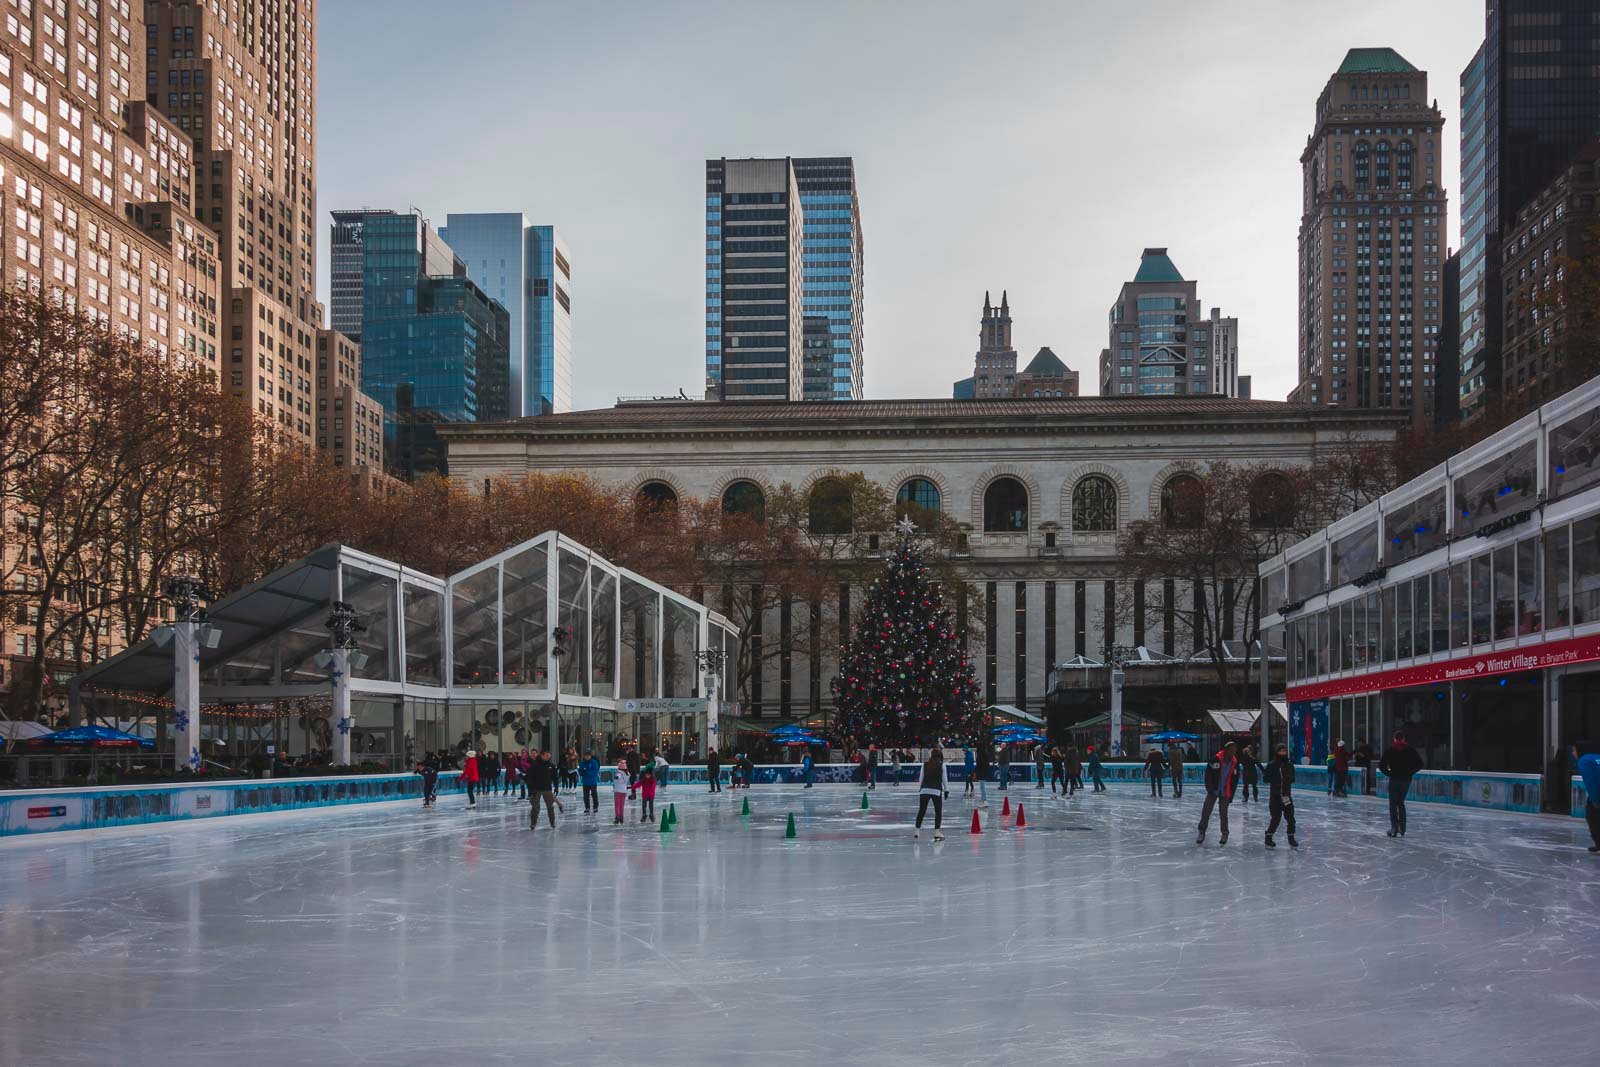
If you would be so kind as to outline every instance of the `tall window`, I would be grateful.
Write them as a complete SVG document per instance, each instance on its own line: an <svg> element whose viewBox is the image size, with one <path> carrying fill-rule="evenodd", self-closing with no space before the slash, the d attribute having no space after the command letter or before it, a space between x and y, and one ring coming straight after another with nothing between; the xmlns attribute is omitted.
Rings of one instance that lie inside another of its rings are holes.
<svg viewBox="0 0 1600 1067"><path fill-rule="evenodd" d="M1020 481L1011 477L1000 477L989 484L984 497L984 531L989 532L1021 532L1028 530L1029 503L1027 491Z"/></svg>
<svg viewBox="0 0 1600 1067"><path fill-rule="evenodd" d="M678 502L677 494L671 486L661 481L648 481L639 487L636 493L636 502L643 509L653 511L675 507Z"/></svg>
<svg viewBox="0 0 1600 1067"><path fill-rule="evenodd" d="M1180 473L1168 479L1162 487L1160 499L1161 520L1164 525L1177 529L1193 529L1200 526L1204 507L1204 491L1200 480L1193 475Z"/></svg>
<svg viewBox="0 0 1600 1067"><path fill-rule="evenodd" d="M813 534L846 534L853 531L853 503L848 485L841 478L827 477L818 481L812 488L809 498L809 527Z"/></svg>
<svg viewBox="0 0 1600 1067"><path fill-rule="evenodd" d="M931 517L941 511L942 500L938 487L930 480L922 478L911 478L899 488L896 498L896 512L902 516L908 516L920 526L926 526Z"/></svg>
<svg viewBox="0 0 1600 1067"><path fill-rule="evenodd" d="M731 484L725 489L722 499L723 514L748 516L759 522L764 521L765 513L764 493L758 485L751 481L741 480Z"/></svg>
<svg viewBox="0 0 1600 1067"><path fill-rule="evenodd" d="M1080 480L1073 489L1072 500L1072 527L1075 532L1092 532L1115 531L1118 525L1118 502L1116 488L1110 479L1099 475L1090 475Z"/></svg>
<svg viewBox="0 0 1600 1067"><path fill-rule="evenodd" d="M1252 528L1283 529L1292 524L1297 508L1293 486L1287 476L1268 471L1255 479L1250 488L1250 512Z"/></svg>

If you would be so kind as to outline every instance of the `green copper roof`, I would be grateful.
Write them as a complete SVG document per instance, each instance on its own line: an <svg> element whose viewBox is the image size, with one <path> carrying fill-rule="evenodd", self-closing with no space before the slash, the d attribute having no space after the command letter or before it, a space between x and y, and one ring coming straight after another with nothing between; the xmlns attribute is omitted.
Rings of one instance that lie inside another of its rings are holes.
<svg viewBox="0 0 1600 1067"><path fill-rule="evenodd" d="M1338 74L1364 73L1413 73L1418 70L1394 50L1390 48L1356 48L1350 49L1337 71Z"/></svg>
<svg viewBox="0 0 1600 1067"><path fill-rule="evenodd" d="M1047 347L1042 347L1025 368L1023 373L1039 376L1062 377L1069 371L1066 365Z"/></svg>
<svg viewBox="0 0 1600 1067"><path fill-rule="evenodd" d="M1146 248L1143 253L1140 265L1134 279L1135 282L1184 282L1183 277L1166 253L1166 248Z"/></svg>

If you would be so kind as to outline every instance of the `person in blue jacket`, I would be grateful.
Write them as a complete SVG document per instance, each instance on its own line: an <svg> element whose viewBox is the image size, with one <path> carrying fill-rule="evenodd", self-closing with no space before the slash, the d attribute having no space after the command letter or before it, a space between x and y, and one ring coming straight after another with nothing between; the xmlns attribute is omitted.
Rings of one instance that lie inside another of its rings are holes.
<svg viewBox="0 0 1600 1067"><path fill-rule="evenodd" d="M600 776L600 763L591 750L579 766L579 775L581 781L585 813L599 813L598 788Z"/></svg>
<svg viewBox="0 0 1600 1067"><path fill-rule="evenodd" d="M1600 755L1593 752L1578 756L1578 746L1573 745L1571 751L1576 760L1575 764L1577 773L1582 780L1586 792L1585 815L1592 842L1588 851L1592 853L1600 853Z"/></svg>
<svg viewBox="0 0 1600 1067"><path fill-rule="evenodd" d="M963 749L963 767L965 778L965 795L970 795L975 792L976 764L974 752L970 745L965 745Z"/></svg>
<svg viewBox="0 0 1600 1067"><path fill-rule="evenodd" d="M813 770L814 764L811 754L807 751L802 760L802 769L804 784L804 788L809 789L813 787Z"/></svg>

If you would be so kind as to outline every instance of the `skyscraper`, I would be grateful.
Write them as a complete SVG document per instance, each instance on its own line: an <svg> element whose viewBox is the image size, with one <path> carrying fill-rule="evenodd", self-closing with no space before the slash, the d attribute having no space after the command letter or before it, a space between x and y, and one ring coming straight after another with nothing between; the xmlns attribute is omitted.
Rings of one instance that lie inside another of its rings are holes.
<svg viewBox="0 0 1600 1067"><path fill-rule="evenodd" d="M1443 115L1428 99L1427 76L1390 48L1352 48L1317 100L1314 129L1301 156L1303 213L1299 233L1299 380L1290 400L1313 405L1406 411L1419 424L1431 423L1441 315L1446 195L1439 182Z"/></svg>
<svg viewBox="0 0 1600 1067"><path fill-rule="evenodd" d="M1209 392L1229 397L1240 397L1238 337L1238 321L1236 317L1223 317L1220 308L1212 307L1208 318L1202 318L1190 329L1192 354L1197 364L1211 366Z"/></svg>
<svg viewBox="0 0 1600 1067"><path fill-rule="evenodd" d="M1211 368L1208 349L1204 354L1191 350L1190 325L1200 320L1201 306L1197 294L1197 282L1185 279L1162 247L1144 248L1134 279L1124 284L1109 311L1109 344L1102 352L1099 395L1187 394L1211 392Z"/></svg>
<svg viewBox="0 0 1600 1067"><path fill-rule="evenodd" d="M1501 241L1504 227L1513 223L1519 210L1555 181L1583 146L1600 135L1600 67L1595 61L1594 42L1600 29L1600 12L1593 0L1487 0L1484 44L1461 74L1462 238L1460 276L1459 406L1464 418L1479 415L1488 397L1502 388L1503 298Z"/></svg>
<svg viewBox="0 0 1600 1067"><path fill-rule="evenodd" d="M451 213L439 234L465 263L469 277L507 309L510 319L508 414L512 418L572 410L571 254L553 226L529 226L521 213Z"/></svg>
<svg viewBox="0 0 1600 1067"><path fill-rule="evenodd" d="M849 156L706 161L707 397L718 399L859 399L863 394L862 238L853 164Z"/></svg>
<svg viewBox="0 0 1600 1067"><path fill-rule="evenodd" d="M980 326L980 344L975 356L975 370L973 380L973 397L980 400L1011 397L1014 393L1018 355L1012 340L1012 320L1007 292L1003 290L1001 305L993 306L990 295L986 290Z"/></svg>

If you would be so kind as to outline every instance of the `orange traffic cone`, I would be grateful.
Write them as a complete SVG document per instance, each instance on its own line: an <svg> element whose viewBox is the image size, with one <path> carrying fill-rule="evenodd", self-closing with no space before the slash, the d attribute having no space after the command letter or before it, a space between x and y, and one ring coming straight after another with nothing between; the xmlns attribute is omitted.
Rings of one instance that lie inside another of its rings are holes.
<svg viewBox="0 0 1600 1067"><path fill-rule="evenodd" d="M1026 826L1024 807L1019 801L1017 812L1015 824L1015 828L1022 828Z"/></svg>
<svg viewBox="0 0 1600 1067"><path fill-rule="evenodd" d="M1004 800L1001 812L1002 816L1008 816L1011 814L1011 810L1009 802L1009 797L1007 796Z"/></svg>
<svg viewBox="0 0 1600 1067"><path fill-rule="evenodd" d="M977 834L982 833L978 811L975 808L972 813L972 819L970 829L970 834Z"/></svg>

